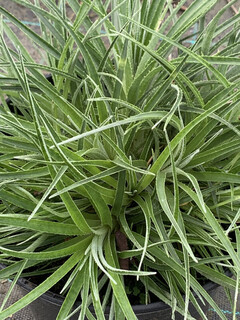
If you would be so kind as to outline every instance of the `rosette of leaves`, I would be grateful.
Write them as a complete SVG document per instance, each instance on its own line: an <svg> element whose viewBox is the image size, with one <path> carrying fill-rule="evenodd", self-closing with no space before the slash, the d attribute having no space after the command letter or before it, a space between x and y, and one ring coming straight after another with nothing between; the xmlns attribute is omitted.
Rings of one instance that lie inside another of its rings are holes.
<svg viewBox="0 0 240 320"><path fill-rule="evenodd" d="M134 294L140 291L145 294L140 300L146 302L161 300L188 319L190 301L203 319L207 319L199 305L199 298L208 301L222 319L227 318L202 286L210 280L224 286L227 294L234 288L237 297L240 266L239 205L240 194L239 89L239 14L224 21L220 19L235 1L225 5L209 23L204 19L218 0L195 0L183 14L180 10L186 1L179 1L177 5L165 0L151 0L66 1L36 0L32 2L24 0L11 0L33 11L40 22L41 34L36 33L0 6L1 20L0 92L2 103L0 111L0 199L0 241L1 249L0 261L6 266L0 273L2 279L9 278L14 281L1 307L0 319L5 319L33 301L58 283L65 298L57 319L64 319L74 312L79 312L79 319L105 319L104 310L110 305L110 319L135 319L127 279L135 280ZM35 289L9 307L5 307L7 300L19 277L34 277L38 275L45 278ZM19 28L46 57L46 64L36 63L11 28L6 19ZM66 14L66 4L74 13L72 20ZM52 75L52 82L47 81L42 70ZM72 308L76 300L82 300L78 309ZM95 317L88 310L92 303L94 307ZM225 274L229 269L235 277L231 278ZM193 26L197 26L193 44ZM6 95L11 99L11 104L5 101ZM234 299L233 312L237 309Z"/></svg>

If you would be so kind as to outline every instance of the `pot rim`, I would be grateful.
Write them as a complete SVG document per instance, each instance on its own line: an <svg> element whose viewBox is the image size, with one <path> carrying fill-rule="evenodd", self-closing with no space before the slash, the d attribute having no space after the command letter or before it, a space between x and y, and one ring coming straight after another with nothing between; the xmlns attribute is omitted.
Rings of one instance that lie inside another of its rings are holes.
<svg viewBox="0 0 240 320"><path fill-rule="evenodd" d="M145 305L133 305L132 307L135 313L139 315L139 314L144 313L152 313L170 308L167 304L162 301L158 301L160 302L156 302ZM44 293L38 298L40 298L50 303L54 304L58 306L61 306L64 300L64 298L62 295L48 291ZM24 278L20 278L17 282L19 286L29 292L38 286L30 281ZM210 292L219 287L219 284L217 284L211 281L209 281L202 287L208 292ZM105 314L109 314L110 308L108 305L105 310ZM76 301L74 305L74 307L78 307L80 305L80 301ZM90 310L94 310L93 306L91 304L89 307Z"/></svg>

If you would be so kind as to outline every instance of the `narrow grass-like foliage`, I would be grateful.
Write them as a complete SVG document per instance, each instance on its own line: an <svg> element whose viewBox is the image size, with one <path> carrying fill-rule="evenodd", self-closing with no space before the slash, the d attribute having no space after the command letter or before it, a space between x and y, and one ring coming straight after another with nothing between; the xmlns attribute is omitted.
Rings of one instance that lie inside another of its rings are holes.
<svg viewBox="0 0 240 320"><path fill-rule="evenodd" d="M31 10L39 20L41 34L36 33L0 6L0 96L2 101L0 116L0 260L6 267L0 271L0 279L11 278L13 282L0 309L0 320L4 320L39 297L58 283L65 299L56 320L68 319L72 313L79 312L79 319L105 319L104 310L110 305L109 319L134 320L132 282L135 290L144 291L136 303L163 301L186 319L191 319L188 305L193 305L202 319L208 319L200 307L200 301L207 301L222 320L227 318L205 289L204 284L210 280L225 287L228 297L230 289L235 290L235 302L239 291L240 258L239 254L240 190L240 79L240 36L239 29L240 13L223 22L222 16L236 0L230 2L207 24L207 15L218 0L196 0L182 13L186 0L182 0L177 4L170 0L67 0L10 0ZM45 274L45 280L23 298L8 307L6 303L19 277L30 277ZM12 31L11 24L16 25L45 56L45 64L37 64ZM74 303L80 300L82 304L75 310ZM92 303L94 308L94 316L88 309ZM43 71L51 75L51 81L44 76ZM67 14L68 10L72 12L70 20ZM234 312L237 305L232 302Z"/></svg>

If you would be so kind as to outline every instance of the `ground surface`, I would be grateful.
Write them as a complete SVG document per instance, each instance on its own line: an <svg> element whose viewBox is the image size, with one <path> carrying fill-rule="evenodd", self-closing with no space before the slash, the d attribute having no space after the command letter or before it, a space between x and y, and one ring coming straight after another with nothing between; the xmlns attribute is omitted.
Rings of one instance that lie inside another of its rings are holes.
<svg viewBox="0 0 240 320"><path fill-rule="evenodd" d="M0 5L13 14L25 24L36 32L39 32L40 29L38 24L38 20L30 10L26 10L23 6L15 4L12 0L0 0ZM25 46L31 54L34 60L40 63L44 63L45 55L26 38L23 33L19 31L17 27L5 20ZM219 288L217 292L216 302L223 311L228 319L233 319L233 315L230 310L232 309L228 302L224 292L222 288ZM17 313L6 320L35 320L29 308L25 308L25 309ZM8 289L10 284L8 281L0 283L0 304L1 304ZM16 287L8 302L8 305L11 304L21 298L22 294L20 289ZM219 0L213 12L207 16L209 21L227 2L227 0ZM221 320L216 314L214 310L209 309L207 315L207 319L212 320ZM223 19L230 17L235 14L233 9L229 8L229 9L222 18ZM236 319L240 319L240 304L239 302L236 315ZM238 0L235 5L235 8L239 8L240 4L240 0ZM70 10L67 14L71 15ZM9 41L8 43L10 46L11 44ZM194 41L194 37L192 40Z"/></svg>

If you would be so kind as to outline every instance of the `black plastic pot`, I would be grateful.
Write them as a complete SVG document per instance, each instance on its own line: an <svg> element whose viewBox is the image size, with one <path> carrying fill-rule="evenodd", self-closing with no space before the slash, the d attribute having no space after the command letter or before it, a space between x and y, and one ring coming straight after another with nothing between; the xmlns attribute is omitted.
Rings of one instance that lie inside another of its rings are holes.
<svg viewBox="0 0 240 320"><path fill-rule="evenodd" d="M29 305L34 316L36 320L55 320L62 304L65 299L61 296L48 291ZM171 320L171 308L163 302L159 302L146 305L136 305L132 307L136 315L139 320ZM36 285L25 279L20 279L18 283L22 290L23 294L26 294L36 287ZM213 282L209 282L203 287L211 296L214 300L216 294L216 290L219 286ZM193 306L190 304L189 310L192 316L196 319L201 319L198 313ZM208 302L204 305L197 300L205 313L205 315L209 307ZM184 318L179 313L175 313L175 320L181 320ZM77 313L71 317L71 320L78 320L79 313ZM105 313L106 319L108 319L109 309L108 307ZM90 311L94 313L93 308L90 307ZM74 306L76 307L79 306L80 302Z"/></svg>

